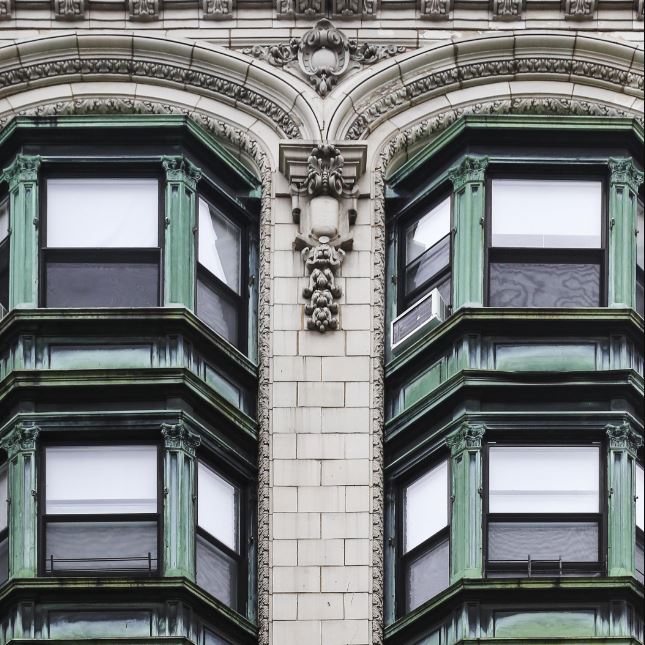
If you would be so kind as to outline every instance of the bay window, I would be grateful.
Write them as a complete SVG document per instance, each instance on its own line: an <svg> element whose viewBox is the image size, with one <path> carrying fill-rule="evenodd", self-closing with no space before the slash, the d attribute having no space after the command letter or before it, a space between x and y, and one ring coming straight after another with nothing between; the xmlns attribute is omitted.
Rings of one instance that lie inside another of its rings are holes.
<svg viewBox="0 0 645 645"><path fill-rule="evenodd" d="M244 590L237 582L244 570L241 552L242 543L240 529L241 492L239 488L224 478L206 463L199 460L197 470L197 520L196 543L196 583L223 603L234 609L239 610Z"/></svg>
<svg viewBox="0 0 645 645"><path fill-rule="evenodd" d="M9 207L10 201L8 195L0 200L0 320L9 308L9 231L10 227L9 218Z"/></svg>
<svg viewBox="0 0 645 645"><path fill-rule="evenodd" d="M404 487L402 491L403 527L401 555L401 565L404 573L400 578L404 586L400 591L399 597L405 600L405 611L409 612L436 595L449 585L450 570L449 545L449 470L447 461L443 461Z"/></svg>
<svg viewBox="0 0 645 645"><path fill-rule="evenodd" d="M487 574L492 577L523 575L559 575L593 573L601 570L602 536L599 448L595 446L492 446L488 450Z"/></svg>
<svg viewBox="0 0 645 645"><path fill-rule="evenodd" d="M83 446L47 446L44 451L45 492L44 496L43 531L43 570L46 575L65 575L100 574L121 575L152 574L158 571L158 448L154 445L87 445Z"/></svg>
<svg viewBox="0 0 645 645"><path fill-rule="evenodd" d="M243 294L244 276L242 257L247 256L243 236L243 229L235 223L217 208L201 196L198 201L198 234L196 305L197 315L234 346L240 346L245 335L244 317L240 315L244 310Z"/></svg>
<svg viewBox="0 0 645 645"><path fill-rule="evenodd" d="M41 296L48 307L147 307L160 305L160 272L159 183L156 178L108 177L50 177L44 182L46 213L43 247L44 283Z"/></svg>
<svg viewBox="0 0 645 645"><path fill-rule="evenodd" d="M604 304L604 267L603 182L599 179L547 179L495 177L489 181L490 212L488 305L500 307L597 307Z"/></svg>

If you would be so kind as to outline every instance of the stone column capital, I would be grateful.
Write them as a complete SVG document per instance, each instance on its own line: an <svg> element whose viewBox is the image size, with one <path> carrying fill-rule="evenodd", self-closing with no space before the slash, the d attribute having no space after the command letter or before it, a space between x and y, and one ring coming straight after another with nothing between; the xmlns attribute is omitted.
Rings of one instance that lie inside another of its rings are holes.
<svg viewBox="0 0 645 645"><path fill-rule="evenodd" d="M40 433L40 428L35 425L27 425L20 421L14 428L0 443L0 447L6 450L10 460L19 453L31 452L35 451L37 439Z"/></svg>
<svg viewBox="0 0 645 645"><path fill-rule="evenodd" d="M622 184L627 185L636 194L640 186L643 182L644 177L644 173L637 169L631 156L622 158L608 158L608 164L610 171L611 184Z"/></svg>
<svg viewBox="0 0 645 645"><path fill-rule="evenodd" d="M467 450L480 450L482 445L482 440L485 433L485 426L480 424L463 423L458 430L455 431L446 438L446 444L451 451L452 456L455 457Z"/></svg>
<svg viewBox="0 0 645 645"><path fill-rule="evenodd" d="M186 429L183 423L171 424L162 423L161 426L161 432L164 439L164 448L167 450L180 450L193 457L195 456L196 448L201 444L201 438L197 434Z"/></svg>
<svg viewBox="0 0 645 645"><path fill-rule="evenodd" d="M162 166L166 174L167 181L178 181L186 183L191 189L195 190L197 184L203 175L201 169L196 166L182 155L176 156L163 156L161 159Z"/></svg>
<svg viewBox="0 0 645 645"><path fill-rule="evenodd" d="M643 444L643 437L633 429L629 423L626 422L619 425L606 425L606 432L609 439L609 448L616 450L626 450L635 456L638 450Z"/></svg>
<svg viewBox="0 0 645 645"><path fill-rule="evenodd" d="M486 170L489 164L489 158L480 156L465 156L460 163L449 171L449 179L453 184L454 192L460 192L468 183L480 183L484 181Z"/></svg>
<svg viewBox="0 0 645 645"><path fill-rule="evenodd" d="M17 185L24 182L31 181L29 182L37 181L41 160L40 156L18 154L7 168L4 169L1 177L3 181L8 182L11 190Z"/></svg>

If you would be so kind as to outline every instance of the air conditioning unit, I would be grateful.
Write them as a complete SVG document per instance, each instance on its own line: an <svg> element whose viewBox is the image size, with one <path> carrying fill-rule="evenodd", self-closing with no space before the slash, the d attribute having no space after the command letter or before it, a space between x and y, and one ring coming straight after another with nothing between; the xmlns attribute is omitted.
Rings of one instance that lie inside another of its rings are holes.
<svg viewBox="0 0 645 645"><path fill-rule="evenodd" d="M429 328L436 327L448 317L448 308L437 288L433 290L393 320L391 324L391 350L395 349L413 336L420 335Z"/></svg>

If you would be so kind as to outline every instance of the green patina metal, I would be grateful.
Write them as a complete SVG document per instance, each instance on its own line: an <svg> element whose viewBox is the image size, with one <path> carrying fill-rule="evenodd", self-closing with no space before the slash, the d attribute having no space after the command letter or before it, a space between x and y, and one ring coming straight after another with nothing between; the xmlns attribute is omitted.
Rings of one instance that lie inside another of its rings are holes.
<svg viewBox="0 0 645 645"><path fill-rule="evenodd" d="M609 213L609 246L608 250L609 264L608 306L613 307L635 307L636 270L636 251L637 205L638 189L643 180L643 173L636 168L631 158L610 158L608 162L610 174Z"/></svg>
<svg viewBox="0 0 645 645"><path fill-rule="evenodd" d="M465 306L483 306L484 302L483 282L484 254L484 224L485 204L484 191L485 174L489 159L485 157L465 156L459 166L448 173L454 189L453 204L453 277L452 283L453 297L453 311Z"/></svg>
<svg viewBox="0 0 645 645"><path fill-rule="evenodd" d="M177 576L195 580L195 516L194 501L196 497L195 482L195 449L200 443L200 436L191 432L181 424L162 424L161 430L164 442L164 576L171 577Z"/></svg>
<svg viewBox="0 0 645 645"><path fill-rule="evenodd" d="M10 205L10 257L9 308L25 308L38 306L38 233L39 226L38 173L41 161L39 156L17 155L11 165L3 171L2 180L9 183Z"/></svg>
<svg viewBox="0 0 645 645"><path fill-rule="evenodd" d="M7 451L9 466L9 509L8 513L9 539L9 578L34 578L37 574L37 484L36 443L40 431L37 426L18 423L10 434L6 436L0 446Z"/></svg>
<svg viewBox="0 0 645 645"><path fill-rule="evenodd" d="M638 450L643 444L643 437L631 428L629 422L616 426L607 426L608 447L608 576L628 576L635 575L635 511L635 462Z"/></svg>
<svg viewBox="0 0 645 645"><path fill-rule="evenodd" d="M447 437L446 442L451 451L452 506L450 529L450 579L451 585L463 578L482 578L482 502L481 498L482 472L481 445L485 431L484 426L464 423L456 432Z"/></svg>
<svg viewBox="0 0 645 645"><path fill-rule="evenodd" d="M195 310L195 253L194 232L196 228L196 185L201 177L201 171L182 156L162 158L162 165L166 173L165 226L164 285L164 303L169 306L183 305L191 310Z"/></svg>

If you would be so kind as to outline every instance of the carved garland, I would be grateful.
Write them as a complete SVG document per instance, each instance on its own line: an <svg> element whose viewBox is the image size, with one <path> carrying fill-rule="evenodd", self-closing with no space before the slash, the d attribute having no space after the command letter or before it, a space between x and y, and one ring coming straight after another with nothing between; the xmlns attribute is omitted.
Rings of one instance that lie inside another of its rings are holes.
<svg viewBox="0 0 645 645"><path fill-rule="evenodd" d="M456 67L418 79L402 87L386 93L376 100L372 96L363 104L355 107L358 115L349 128L346 137L350 140L357 140L374 128L374 124L414 99L415 104L421 97L428 98L435 91L451 85L459 86L463 83L474 79L495 76L518 76L535 73L560 75L571 81L572 76L605 81L621 87L625 86L642 92L644 85L644 79L642 75L601 64L557 58L527 58L504 61L492 61Z"/></svg>
<svg viewBox="0 0 645 645"><path fill-rule="evenodd" d="M384 470L383 437L385 401L384 388L386 241L385 214L385 175L388 165L398 153L416 142L448 127L463 115L476 113L497 114L517 113L522 114L573 114L586 116L595 115L636 118L635 114L600 104L569 99L533 98L498 101L476 105L436 115L401 132L383 147L374 170L374 229L375 235L372 283L373 302L372 355L371 362L372 380L371 421L372 443L372 616L372 645L383 645L384 599Z"/></svg>

